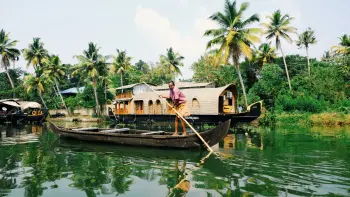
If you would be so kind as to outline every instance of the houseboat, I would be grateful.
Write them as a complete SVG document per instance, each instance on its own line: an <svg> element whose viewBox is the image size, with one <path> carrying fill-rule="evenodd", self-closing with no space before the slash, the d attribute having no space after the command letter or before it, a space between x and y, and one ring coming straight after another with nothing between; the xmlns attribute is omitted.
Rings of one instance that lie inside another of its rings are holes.
<svg viewBox="0 0 350 197"><path fill-rule="evenodd" d="M237 105L237 88L233 83L222 87L217 87L212 83L198 83L180 82L175 84L185 95L191 115L185 118L191 123L195 124L198 123L213 123L218 124L230 119L232 124L243 122L250 122L258 118L261 115L262 101L249 105L246 112L239 112ZM151 84L139 83L116 88L116 98L108 109L108 114L111 120L126 123L142 123L163 122L174 121L175 117L175 113L166 103L165 99L160 98L152 89L154 89L159 95L169 95L169 89L167 84L160 86L155 86ZM167 102L172 105L172 101L168 98Z"/></svg>
<svg viewBox="0 0 350 197"><path fill-rule="evenodd" d="M8 123L29 122L36 122L36 123L44 121L48 115L47 110L42 109L41 105L39 103L30 101L25 101L18 99L3 99L5 100L0 100L0 123Z"/></svg>

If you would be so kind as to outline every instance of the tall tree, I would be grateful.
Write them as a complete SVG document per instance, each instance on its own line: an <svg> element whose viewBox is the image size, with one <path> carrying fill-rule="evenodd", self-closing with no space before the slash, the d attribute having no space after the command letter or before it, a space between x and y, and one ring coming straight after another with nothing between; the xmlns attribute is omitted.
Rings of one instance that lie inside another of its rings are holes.
<svg viewBox="0 0 350 197"><path fill-rule="evenodd" d="M330 51L325 51L323 55L322 56L321 60L324 61L328 61L332 56L332 55Z"/></svg>
<svg viewBox="0 0 350 197"><path fill-rule="evenodd" d="M43 66L44 70L44 74L46 74L49 78L53 79L55 85L57 90L57 94L59 95L62 102L68 114L68 110L65 103L63 98L60 92L60 87L59 89L58 81L59 81L63 78L65 74L66 68L61 62L59 57L57 56L51 56L43 59L41 62Z"/></svg>
<svg viewBox="0 0 350 197"><path fill-rule="evenodd" d="M38 93L39 97L40 95L41 100L44 105L46 109L48 109L46 104L43 98L43 94L45 90L49 83L51 83L50 79L48 79L46 75L42 75L39 77L30 74L26 76L25 76L23 85L26 89L27 93L34 92Z"/></svg>
<svg viewBox="0 0 350 197"><path fill-rule="evenodd" d="M350 35L345 34L343 35L339 38L340 40L339 45L337 46L333 46L331 49L331 51L335 53L337 55L350 55Z"/></svg>
<svg viewBox="0 0 350 197"><path fill-rule="evenodd" d="M4 30L2 29L0 32L0 45L1 67L4 68L5 72L6 73L11 85L12 89L14 89L14 84L9 73L9 70L11 62L13 62L17 60L20 54L20 51L17 49L15 47L18 41L9 39L9 33L6 34Z"/></svg>
<svg viewBox="0 0 350 197"><path fill-rule="evenodd" d="M290 90L292 89L290 81L288 69L285 57L281 44L281 38L283 38L290 43L292 43L293 42L289 35L287 34L291 33L295 33L296 35L296 28L289 25L294 18L289 16L288 14L282 16L282 15L279 9L272 14L272 16L266 16L269 21L268 23L263 23L262 25L266 27L266 31L264 32L267 36L265 37L269 40L274 38L276 43L276 48L281 50L282 55L284 64L288 82Z"/></svg>
<svg viewBox="0 0 350 197"><path fill-rule="evenodd" d="M48 57L48 52L44 47L44 43L40 41L40 38L33 38L33 43L29 44L28 47L28 48L22 50L23 54L24 57L27 62L27 66L28 68L31 64L36 72L37 76L39 76L42 74L42 70L40 68L42 67L42 63L41 63L44 58Z"/></svg>
<svg viewBox="0 0 350 197"><path fill-rule="evenodd" d="M116 74L120 74L121 86L123 86L123 74L129 70L131 66L131 57L127 56L127 55L126 51L120 51L118 48L117 50L118 55L114 58L113 65L113 69Z"/></svg>
<svg viewBox="0 0 350 197"><path fill-rule="evenodd" d="M265 43L261 44L256 52L256 62L257 62L262 66L263 66L268 63L272 63L277 57L276 50L275 48L271 46L271 43Z"/></svg>
<svg viewBox="0 0 350 197"><path fill-rule="evenodd" d="M108 64L106 61L111 57L107 56L104 56L100 54L99 53L100 48L98 48L96 44L90 42L87 50L84 50L82 55L73 56L80 62L75 66L75 71L71 74L74 76L78 74L83 77L84 77L86 82L91 82L94 90L94 93L96 105L96 111L97 115L101 115L100 105L99 104L97 90L98 83L101 78L102 77L108 75Z"/></svg>
<svg viewBox="0 0 350 197"><path fill-rule="evenodd" d="M221 61L221 58L224 58L224 62L228 64L229 57L232 57L233 63L236 68L243 92L246 107L248 106L246 92L240 69L240 64L239 59L242 57L248 57L250 60L252 56L252 52L251 45L255 42L259 42L260 40L256 34L260 32L260 28L253 28L249 27L252 23L260 21L259 20L258 14L254 14L247 18L243 18L244 12L248 9L249 5L248 3L242 3L238 10L236 1L231 2L228 0L226 0L225 5L224 12L217 12L210 16L210 19L217 23L220 27L217 29L211 29L206 31L204 35L215 37L207 43L207 49L219 44L219 50L217 51L217 55L218 59L216 64Z"/></svg>
<svg viewBox="0 0 350 197"><path fill-rule="evenodd" d="M172 47L171 46L168 50L167 48L167 52L165 55L161 55L160 58L160 63L168 68L173 73L174 77L174 82L178 73L179 74L182 76L181 69L180 71L180 66L183 66L182 60L183 61L184 59L185 58L178 53L176 51L175 53Z"/></svg>
<svg viewBox="0 0 350 197"><path fill-rule="evenodd" d="M310 75L310 63L308 50L310 46L310 45L318 43L317 42L314 30L313 30L310 28L307 29L307 30L300 34L298 39L296 43L299 48L305 48L307 56L308 71L309 77Z"/></svg>
<svg viewBox="0 0 350 197"><path fill-rule="evenodd" d="M139 60L136 64L135 62L135 66L137 70L142 71L142 73L146 74L147 73L150 71L150 68L148 64L142 60Z"/></svg>

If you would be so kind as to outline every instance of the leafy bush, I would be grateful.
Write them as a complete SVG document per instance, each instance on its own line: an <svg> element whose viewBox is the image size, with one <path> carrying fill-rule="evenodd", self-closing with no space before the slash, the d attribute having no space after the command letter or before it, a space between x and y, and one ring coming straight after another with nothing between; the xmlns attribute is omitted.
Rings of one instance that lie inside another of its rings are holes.
<svg viewBox="0 0 350 197"><path fill-rule="evenodd" d="M318 113L327 110L326 106L330 105L329 104L328 102L322 99L317 99L312 96L308 95L303 94L305 93L301 93L295 96L294 96L290 94L282 94L277 97L275 103L276 110L281 112L282 111L291 112L295 111L308 112Z"/></svg>
<svg viewBox="0 0 350 197"><path fill-rule="evenodd" d="M247 96L249 99L249 101L257 101L257 99L261 99L264 100L264 105L268 108L272 107L277 96L282 90L285 86L286 79L283 76L283 71L278 65L274 64L269 65L269 64L263 67L259 81L256 83L254 85L249 91Z"/></svg>

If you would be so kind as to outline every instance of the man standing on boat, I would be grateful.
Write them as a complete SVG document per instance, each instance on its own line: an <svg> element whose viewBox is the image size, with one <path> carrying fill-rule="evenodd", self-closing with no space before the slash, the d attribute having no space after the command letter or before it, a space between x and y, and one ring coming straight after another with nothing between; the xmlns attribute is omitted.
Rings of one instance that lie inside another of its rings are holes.
<svg viewBox="0 0 350 197"><path fill-rule="evenodd" d="M162 98L172 99L173 103L173 108L180 114L184 117L190 115L187 104L185 95L176 87L174 81L170 81L168 85L170 90L170 92L169 96L159 96ZM187 134L185 125L185 121L180 117L176 114L175 123L175 131L173 135L178 135L178 122L180 118L183 130L183 135L186 136Z"/></svg>

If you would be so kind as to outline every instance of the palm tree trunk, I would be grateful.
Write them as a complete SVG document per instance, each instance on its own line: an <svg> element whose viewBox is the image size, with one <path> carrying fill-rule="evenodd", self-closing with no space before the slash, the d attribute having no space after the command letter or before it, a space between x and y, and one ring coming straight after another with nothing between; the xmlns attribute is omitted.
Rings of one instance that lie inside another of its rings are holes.
<svg viewBox="0 0 350 197"><path fill-rule="evenodd" d="M289 89L292 90L291 84L290 81L289 74L286 62L284 53L282 49L282 47L280 47L280 48L282 55L284 63L286 73L289 86Z"/></svg>
<svg viewBox="0 0 350 197"><path fill-rule="evenodd" d="M121 74L121 88L123 85L123 80L122 71ZM121 90L122 92L123 94L123 89Z"/></svg>
<svg viewBox="0 0 350 197"><path fill-rule="evenodd" d="M58 94L58 90L57 92L56 88L54 84L53 88L56 96L60 96Z"/></svg>
<svg viewBox="0 0 350 197"><path fill-rule="evenodd" d="M103 85L105 85L104 89L105 99L106 105L107 103L107 90L106 92L107 84L105 80L105 84Z"/></svg>
<svg viewBox="0 0 350 197"><path fill-rule="evenodd" d="M69 112L63 98L60 92L60 91L56 78L54 78L54 80L58 93L65 108L68 114L69 114Z"/></svg>
<svg viewBox="0 0 350 197"><path fill-rule="evenodd" d="M308 73L310 77L310 63L309 59L308 48L306 48L307 59L308 67Z"/></svg>
<svg viewBox="0 0 350 197"><path fill-rule="evenodd" d="M41 93L39 93L39 95L41 99L43 104L44 104L46 110L47 109L48 109L44 100Z"/></svg>
<svg viewBox="0 0 350 197"><path fill-rule="evenodd" d="M241 77L240 65L237 61L235 64L236 64L236 69L238 74L242 89L244 97L245 104L246 108L246 110L248 106L246 92L242 76Z"/></svg>
<svg viewBox="0 0 350 197"><path fill-rule="evenodd" d="M14 84L9 73L8 69L6 68L5 67L5 71L7 75L11 85L12 89L13 91L14 89ZM13 92L13 98L15 96Z"/></svg>
<svg viewBox="0 0 350 197"><path fill-rule="evenodd" d="M99 101L98 102L97 87L97 82L96 79L93 83L94 95L95 95L96 107L96 112L99 117L101 115Z"/></svg>

